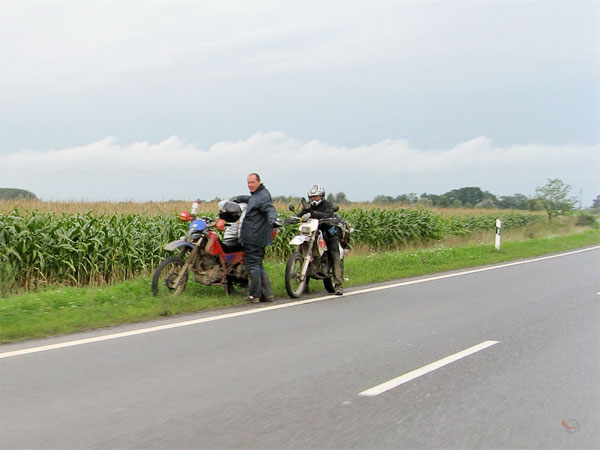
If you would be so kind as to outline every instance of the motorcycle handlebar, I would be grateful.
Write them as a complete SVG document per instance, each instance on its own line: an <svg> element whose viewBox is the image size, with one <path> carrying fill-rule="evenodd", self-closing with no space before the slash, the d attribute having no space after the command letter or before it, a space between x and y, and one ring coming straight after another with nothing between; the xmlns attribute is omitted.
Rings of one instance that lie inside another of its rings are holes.
<svg viewBox="0 0 600 450"><path fill-rule="evenodd" d="M293 217L288 217L284 219L284 223L287 224L295 224L300 222L300 218L299 217L291 216Z"/></svg>

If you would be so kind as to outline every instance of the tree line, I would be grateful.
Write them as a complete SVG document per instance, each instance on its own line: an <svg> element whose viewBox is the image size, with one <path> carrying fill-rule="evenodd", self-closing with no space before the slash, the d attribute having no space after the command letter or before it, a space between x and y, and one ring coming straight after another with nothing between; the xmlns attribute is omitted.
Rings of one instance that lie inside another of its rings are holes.
<svg viewBox="0 0 600 450"><path fill-rule="evenodd" d="M546 185L537 187L534 196L528 196L518 193L508 196L497 196L478 187L466 187L455 189L440 195L424 193L420 195L414 193L394 195L377 195L371 202L363 202L378 205L394 204L399 205L415 205L427 207L432 206L444 208L489 208L523 210L545 210L550 218L562 212L575 209L578 200L571 194L571 186L557 178L555 179L548 179ZM24 189L0 188L0 200L10 200L37 199L36 195ZM339 204L349 204L353 202L342 192L327 194L327 200ZM299 203L301 198L297 196L274 196L272 201L286 203ZM591 211L600 212L600 194L593 201ZM211 201L221 200L219 197Z"/></svg>
<svg viewBox="0 0 600 450"><path fill-rule="evenodd" d="M455 189L440 195L425 193L419 195L415 193L401 194L395 196L385 195L377 195L370 203L378 205L415 205L427 207L432 206L444 208L486 208L528 210L550 210L565 211L575 209L578 199L570 195L571 187L558 179L548 179L545 185L536 188L536 194L529 197L520 193L512 195L499 197L478 187L466 187ZM347 204L352 203L343 191L336 194L331 193L327 195L327 200L340 204ZM284 202L294 202L299 201L301 197L279 196L273 200ZM600 194L593 202L592 209L600 209Z"/></svg>

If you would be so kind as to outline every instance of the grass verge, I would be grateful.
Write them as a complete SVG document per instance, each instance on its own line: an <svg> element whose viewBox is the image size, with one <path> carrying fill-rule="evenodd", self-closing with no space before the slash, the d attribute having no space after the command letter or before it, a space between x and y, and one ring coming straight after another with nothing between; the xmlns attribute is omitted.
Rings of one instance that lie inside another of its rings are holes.
<svg viewBox="0 0 600 450"><path fill-rule="evenodd" d="M150 277L143 277L135 280L103 288L83 288L59 287L0 299L0 343L7 343L68 333L206 310L223 308L245 303L243 295L225 296L221 288L201 286L191 281L182 295L175 297L155 298L150 293ZM600 243L600 230L593 230L582 233L516 241L503 242L501 250L497 252L492 245L482 244L451 247L441 244L425 249L356 255L345 259L345 287L361 285L514 260L593 245ZM285 297L284 276L284 263L266 263L276 297ZM311 292L322 290L322 283L311 280Z"/></svg>

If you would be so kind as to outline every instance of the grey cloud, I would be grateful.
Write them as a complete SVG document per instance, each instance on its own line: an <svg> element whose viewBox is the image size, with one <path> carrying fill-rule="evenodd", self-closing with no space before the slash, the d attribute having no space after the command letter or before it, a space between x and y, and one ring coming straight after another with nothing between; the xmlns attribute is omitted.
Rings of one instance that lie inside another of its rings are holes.
<svg viewBox="0 0 600 450"><path fill-rule="evenodd" d="M85 146L45 151L22 151L0 157L0 178L4 187L17 187L31 190L44 199L134 200L138 201L226 197L246 192L245 177L249 172L259 172L274 195L300 195L313 183L325 184L329 192L345 192L351 200L370 200L378 194L395 195L412 192L440 194L458 187L478 186L497 195L525 194L533 195L535 187L545 184L546 179L557 177L572 185L575 191L583 190L585 204L589 204L600 192L597 174L600 167L600 145L582 146L515 145L508 147L499 147L483 136L446 149L417 149L405 140L387 140L358 147L342 147L314 140L305 142L292 138L281 132L256 133L243 141L219 142L204 150L175 136L156 143L140 142L122 145L116 138L107 138Z"/></svg>

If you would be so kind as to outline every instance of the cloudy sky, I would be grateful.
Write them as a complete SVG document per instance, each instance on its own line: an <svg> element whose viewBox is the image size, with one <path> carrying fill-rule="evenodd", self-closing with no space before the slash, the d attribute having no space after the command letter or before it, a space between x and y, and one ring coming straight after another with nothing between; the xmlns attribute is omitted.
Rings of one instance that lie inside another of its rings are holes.
<svg viewBox="0 0 600 450"><path fill-rule="evenodd" d="M600 192L600 1L448 0L227 0L71 0L0 0L0 187L26 188L45 200L132 200L137 201L226 197L247 192L246 174L258 171L273 195L302 195L312 183L323 184L329 193L344 192L350 200L370 200L378 194L427 193L440 194L459 187L477 186L498 196L520 193L530 196L550 178L559 178L572 187L572 194L589 206Z"/></svg>

